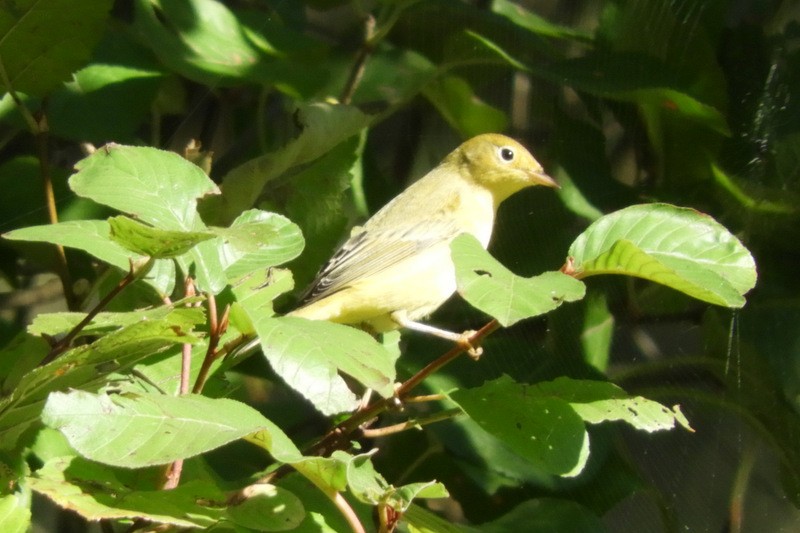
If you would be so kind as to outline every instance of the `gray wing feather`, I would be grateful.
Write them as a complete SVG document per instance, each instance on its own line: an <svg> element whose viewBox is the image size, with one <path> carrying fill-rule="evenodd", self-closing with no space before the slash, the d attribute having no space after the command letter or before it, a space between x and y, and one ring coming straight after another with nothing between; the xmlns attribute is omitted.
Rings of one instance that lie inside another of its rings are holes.
<svg viewBox="0 0 800 533"><path fill-rule="evenodd" d="M416 224L400 228L384 229L367 228L352 236L334 255L320 271L303 298L300 305L306 305L322 299L342 290L358 281L375 275L405 260L438 243L451 240L460 233L452 221L438 220L428 220Z"/></svg>

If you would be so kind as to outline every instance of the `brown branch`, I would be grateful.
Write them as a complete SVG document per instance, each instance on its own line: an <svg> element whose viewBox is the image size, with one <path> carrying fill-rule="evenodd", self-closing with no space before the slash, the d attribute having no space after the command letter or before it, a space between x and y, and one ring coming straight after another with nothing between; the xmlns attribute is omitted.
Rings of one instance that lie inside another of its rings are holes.
<svg viewBox="0 0 800 533"><path fill-rule="evenodd" d="M209 375L211 367L215 361L224 355L230 353L226 346L223 350L218 350L219 342L222 336L227 330L229 322L230 305L227 305L223 313L222 318L218 320L215 300L214 295L209 293L207 299L209 315L209 342L206 353L197 376L192 392L196 394L201 393Z"/></svg>
<svg viewBox="0 0 800 533"><path fill-rule="evenodd" d="M30 112L13 87L1 57L0 60L0 80L6 88L15 105L20 112L30 132L34 136L36 145L43 187L44 199L47 210L49 224L58 224L58 217L49 159L49 127L45 113L41 112L37 120ZM64 248L59 244L54 244L56 252L56 270L62 284L62 290L69 310L74 311L78 309L78 303L74 291Z"/></svg>
<svg viewBox="0 0 800 533"><path fill-rule="evenodd" d="M186 395L189 391L189 383L191 371L191 364L192 344L185 343L182 347L181 369L179 389L179 395ZM184 282L184 293L186 297L192 297L196 295L194 283L192 278L187 276Z"/></svg>
<svg viewBox="0 0 800 533"><path fill-rule="evenodd" d="M328 455L334 450L346 447L352 433L359 429L362 424L394 406L396 401L401 401L416 387L430 375L456 358L467 350L467 346L463 344L457 344L440 357L430 363L402 384L396 391L395 396L388 398L382 398L363 410L358 412L335 427L308 449L304 455ZM493 319L468 338L470 346L478 346L484 338L499 328L500 324Z"/></svg>

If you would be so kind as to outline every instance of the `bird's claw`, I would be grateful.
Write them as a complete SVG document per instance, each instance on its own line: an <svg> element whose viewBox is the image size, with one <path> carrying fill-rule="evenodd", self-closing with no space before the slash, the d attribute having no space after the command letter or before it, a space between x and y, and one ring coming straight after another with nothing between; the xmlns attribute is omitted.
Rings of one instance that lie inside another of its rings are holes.
<svg viewBox="0 0 800 533"><path fill-rule="evenodd" d="M469 330L464 332L460 335L458 340L458 344L467 351L467 353L473 360L477 361L483 353L483 348L480 346L473 345L471 339L476 332L475 330Z"/></svg>

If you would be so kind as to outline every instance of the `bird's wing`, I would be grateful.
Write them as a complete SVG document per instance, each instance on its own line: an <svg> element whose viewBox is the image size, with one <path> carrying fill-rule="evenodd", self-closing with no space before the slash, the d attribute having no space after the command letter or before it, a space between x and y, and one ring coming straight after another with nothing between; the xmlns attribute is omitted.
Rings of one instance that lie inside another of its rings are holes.
<svg viewBox="0 0 800 533"><path fill-rule="evenodd" d="M341 247L320 271L303 298L301 305L309 304L331 295L361 280L368 278L420 253L433 245L451 240L461 232L452 221L431 219L416 224L388 229L377 228L365 229L355 234L347 241Z"/></svg>

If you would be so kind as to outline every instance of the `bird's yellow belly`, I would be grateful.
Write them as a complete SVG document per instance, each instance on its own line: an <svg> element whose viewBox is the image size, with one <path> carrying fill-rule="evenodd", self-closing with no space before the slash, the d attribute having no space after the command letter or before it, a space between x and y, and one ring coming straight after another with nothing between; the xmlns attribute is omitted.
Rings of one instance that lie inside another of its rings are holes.
<svg viewBox="0 0 800 533"><path fill-rule="evenodd" d="M408 319L414 320L428 315L452 295L456 288L454 268L450 254L449 242L443 242L392 266L378 275L366 278L328 297L293 311L290 315L317 320L326 320L348 324L366 324L377 332L395 329L399 326L390 316L395 311L405 311Z"/></svg>

